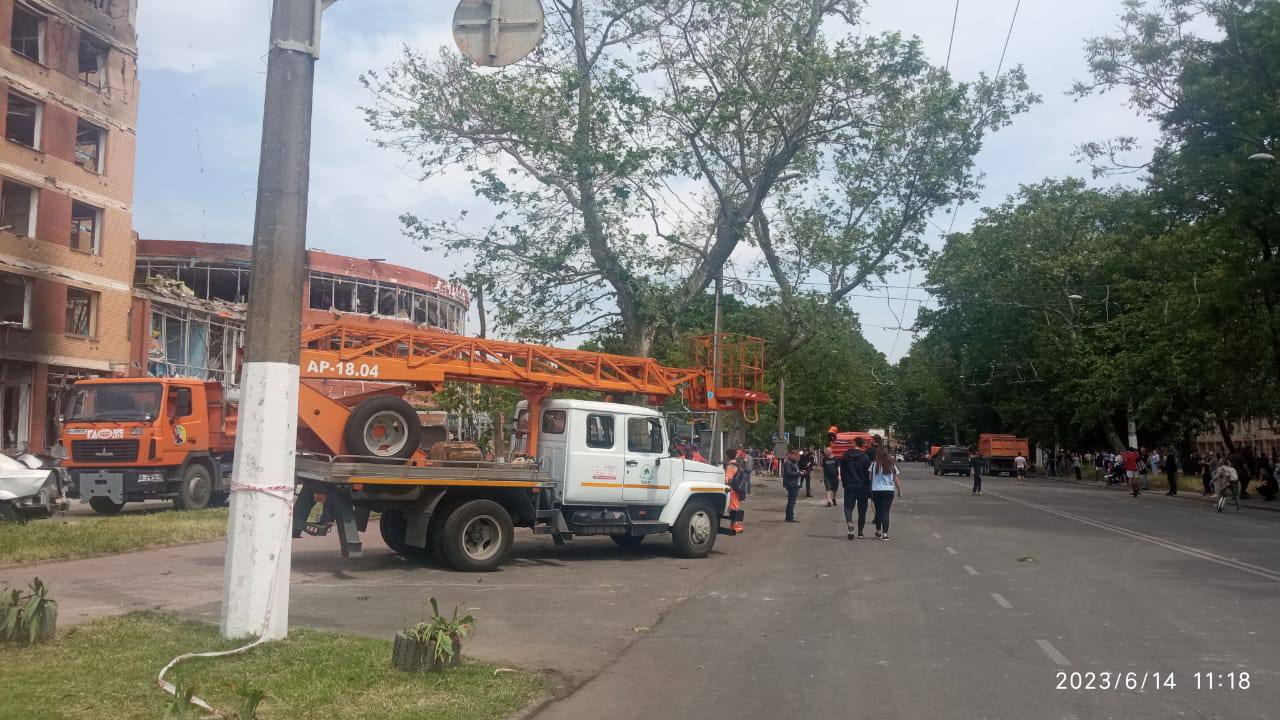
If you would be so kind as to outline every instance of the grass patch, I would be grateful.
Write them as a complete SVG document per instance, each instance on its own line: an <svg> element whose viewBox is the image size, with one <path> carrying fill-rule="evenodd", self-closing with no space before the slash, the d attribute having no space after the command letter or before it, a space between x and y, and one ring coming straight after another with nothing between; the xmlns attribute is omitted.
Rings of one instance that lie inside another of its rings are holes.
<svg viewBox="0 0 1280 720"><path fill-rule="evenodd" d="M405 719L503 718L525 706L548 687L542 676L521 672L495 672L495 666L472 662L445 673L409 674L395 670L390 663L391 641L296 628L286 640L261 646L243 655L217 659L193 659L180 664L169 678L181 686L195 684L198 694L221 711L233 711L239 705L230 684L261 689L267 694L258 711L260 720ZM166 615L142 612L101 620L65 631L51 644L24 648L0 646L0 718L79 720L110 718L161 719L170 697L155 685L158 672L173 657L184 652L229 649L241 643L221 639L215 626Z"/></svg>
<svg viewBox="0 0 1280 720"><path fill-rule="evenodd" d="M194 511L165 511L145 514L141 513L63 522L37 520L22 524L0 524L0 564L88 557L133 551L154 547L212 540L225 537L228 520L227 508Z"/></svg>

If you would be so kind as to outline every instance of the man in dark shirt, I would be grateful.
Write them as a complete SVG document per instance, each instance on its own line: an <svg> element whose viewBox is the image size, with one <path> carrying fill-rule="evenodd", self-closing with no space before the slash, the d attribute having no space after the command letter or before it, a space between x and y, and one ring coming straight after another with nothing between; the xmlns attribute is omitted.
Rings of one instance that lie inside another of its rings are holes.
<svg viewBox="0 0 1280 720"><path fill-rule="evenodd" d="M979 451L975 449L971 451L970 460L970 465L973 482L972 494L980 495L982 486L982 478L981 474L983 465L983 459Z"/></svg>
<svg viewBox="0 0 1280 720"><path fill-rule="evenodd" d="M781 464L782 483L787 492L787 500L785 516L785 522L796 522L794 513L802 477L798 462L799 452L791 448L787 453Z"/></svg>
<svg viewBox="0 0 1280 720"><path fill-rule="evenodd" d="M864 438L855 438L854 447L847 451L841 460L841 479L845 492L845 501L844 510L847 526L847 538L852 541L855 537L855 530L853 520L853 513L856 506L858 517L856 537L862 538L868 504L871 492L870 469L872 460L864 450Z"/></svg>

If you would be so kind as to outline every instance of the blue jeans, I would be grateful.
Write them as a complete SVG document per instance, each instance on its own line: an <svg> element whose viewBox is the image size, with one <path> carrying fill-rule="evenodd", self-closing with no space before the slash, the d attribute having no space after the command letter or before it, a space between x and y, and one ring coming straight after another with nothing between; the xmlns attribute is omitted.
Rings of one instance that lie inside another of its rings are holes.
<svg viewBox="0 0 1280 720"><path fill-rule="evenodd" d="M794 513L800 487L796 486L797 487L787 487L786 520L794 520L795 518Z"/></svg>

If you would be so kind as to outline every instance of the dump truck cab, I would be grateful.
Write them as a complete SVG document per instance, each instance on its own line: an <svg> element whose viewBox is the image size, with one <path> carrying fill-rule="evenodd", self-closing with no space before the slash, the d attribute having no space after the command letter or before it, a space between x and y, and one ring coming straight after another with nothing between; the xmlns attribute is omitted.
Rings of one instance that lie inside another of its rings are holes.
<svg viewBox="0 0 1280 720"><path fill-rule="evenodd" d="M179 508L196 509L226 501L231 456L234 446L235 409L225 398L221 384L186 378L125 378L84 380L76 383L68 411L62 418L62 440L68 451L67 465L73 494L103 514L117 513L126 502L171 498Z"/></svg>

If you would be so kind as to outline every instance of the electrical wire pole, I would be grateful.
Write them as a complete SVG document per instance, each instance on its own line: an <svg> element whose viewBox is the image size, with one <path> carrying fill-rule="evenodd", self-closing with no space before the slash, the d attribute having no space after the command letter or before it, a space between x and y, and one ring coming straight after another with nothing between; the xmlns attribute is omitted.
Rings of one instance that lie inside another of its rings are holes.
<svg viewBox="0 0 1280 720"><path fill-rule="evenodd" d="M715 282L713 332L713 386L718 389L722 384L722 306L723 284L723 268L716 275ZM712 445L710 449L710 459L713 464L723 464L724 455L723 429L721 425L721 412L717 409L712 416Z"/></svg>
<svg viewBox="0 0 1280 720"><path fill-rule="evenodd" d="M284 638L288 631L288 617L301 323L301 301L305 275L306 228L314 77L322 12L336 0L273 0L252 258L253 266L247 320L247 330L224 575L221 630L224 637L257 636L268 639Z"/></svg>

